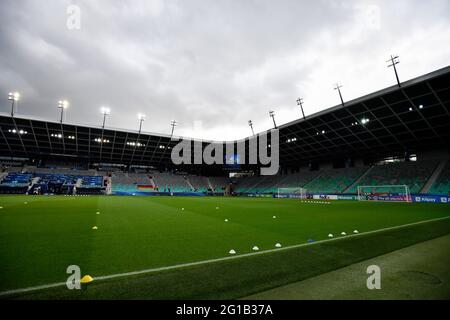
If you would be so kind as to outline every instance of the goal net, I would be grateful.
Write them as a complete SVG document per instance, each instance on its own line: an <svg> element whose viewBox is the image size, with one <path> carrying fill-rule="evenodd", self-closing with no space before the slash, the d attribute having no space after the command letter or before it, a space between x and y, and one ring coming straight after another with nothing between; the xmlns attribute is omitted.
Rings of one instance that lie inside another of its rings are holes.
<svg viewBox="0 0 450 320"><path fill-rule="evenodd" d="M412 201L408 185L379 185L377 186L357 186L358 198L359 201L383 201L406 202L410 202Z"/></svg>
<svg viewBox="0 0 450 320"><path fill-rule="evenodd" d="M302 199L306 199L306 190L305 188L297 187L293 187L289 188L278 188L277 197L280 198L291 198Z"/></svg>

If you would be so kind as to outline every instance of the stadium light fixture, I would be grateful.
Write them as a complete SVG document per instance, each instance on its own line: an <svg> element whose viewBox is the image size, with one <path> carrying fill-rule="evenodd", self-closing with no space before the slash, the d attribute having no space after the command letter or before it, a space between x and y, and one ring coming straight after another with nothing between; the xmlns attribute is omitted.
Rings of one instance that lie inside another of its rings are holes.
<svg viewBox="0 0 450 320"><path fill-rule="evenodd" d="M303 118L304 119L306 119L305 114L303 108L303 98L301 98L299 97L296 101L298 106L300 106L302 112Z"/></svg>
<svg viewBox="0 0 450 320"><path fill-rule="evenodd" d="M62 100L58 101L58 108L61 110L60 115L60 122L62 125L63 119L64 110L68 108L69 106L69 102L66 100Z"/></svg>
<svg viewBox="0 0 450 320"><path fill-rule="evenodd" d="M368 123L369 123L370 119L366 118L362 118L364 119L361 119L361 124L364 125Z"/></svg>
<svg viewBox="0 0 450 320"><path fill-rule="evenodd" d="M15 116L14 115L14 110L15 104L19 101L20 97L20 94L17 92L10 92L8 95L8 100L11 101L12 106L11 109L11 117Z"/></svg>
<svg viewBox="0 0 450 320"><path fill-rule="evenodd" d="M423 109L423 105L421 105L423 104L419 105L419 109Z"/></svg>
<svg viewBox="0 0 450 320"><path fill-rule="evenodd" d="M271 110L270 112L269 110L269 116L272 118L274 126L274 129L277 129L277 126L275 120L275 112Z"/></svg>
<svg viewBox="0 0 450 320"><path fill-rule="evenodd" d="M253 137L255 135L252 121L253 120L249 120L248 123L248 124L251 129Z"/></svg>
<svg viewBox="0 0 450 320"><path fill-rule="evenodd" d="M391 55L389 60L385 61L388 63L391 63L389 64L388 64L388 68L391 67L393 67L395 74L397 82L399 87L401 87L401 86L398 74L396 67L396 65L400 63L398 55Z"/></svg>

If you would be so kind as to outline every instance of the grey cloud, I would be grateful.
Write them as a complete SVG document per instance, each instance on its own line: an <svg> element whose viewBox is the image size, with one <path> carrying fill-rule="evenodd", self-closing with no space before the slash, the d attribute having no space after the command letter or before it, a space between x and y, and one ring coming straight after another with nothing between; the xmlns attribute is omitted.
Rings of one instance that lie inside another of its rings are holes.
<svg viewBox="0 0 450 320"><path fill-rule="evenodd" d="M294 102L298 95L304 95L308 114L337 103L331 84L338 80L345 82L345 95L348 99L391 84L390 70L385 70L384 58L397 48L405 48L409 52L395 52L402 55L403 77L411 77L448 64L450 46L441 45L450 35L449 2L444 0L416 1L245 1L180 1L135 0L119 1L71 1L7 0L2 2L2 27L0 31L0 93L18 89L24 97L20 103L20 113L40 116L57 120L56 101L64 96L72 103L67 115L71 121L92 124L100 124L99 107L108 104L113 111L107 123L112 127L137 128L137 112L147 113L146 131L168 133L170 120L174 118L183 123L177 130L184 135L220 139L241 138L248 133L247 120L251 118L259 131L272 126L267 111L276 107L278 123L287 122L299 116ZM70 3L81 7L82 28L78 32L66 29L66 8ZM434 37L423 37L430 29L439 34ZM194 131L194 121L202 121L202 128ZM418 55L422 55L429 54L429 63ZM1 110L8 111L6 98Z"/></svg>

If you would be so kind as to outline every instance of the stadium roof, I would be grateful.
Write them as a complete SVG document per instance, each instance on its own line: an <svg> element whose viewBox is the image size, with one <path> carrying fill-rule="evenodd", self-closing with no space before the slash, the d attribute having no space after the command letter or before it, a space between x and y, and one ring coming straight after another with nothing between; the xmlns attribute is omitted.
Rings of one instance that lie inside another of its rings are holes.
<svg viewBox="0 0 450 320"><path fill-rule="evenodd" d="M356 157L376 157L405 154L432 148L450 148L450 66L428 74L382 90L328 109L298 120L280 126L280 164L291 165L309 161ZM170 161L171 148L177 143L167 135L108 128L54 122L36 118L19 116L12 117L4 112L0 117L0 156L33 158L38 157L65 157L93 162L145 165L163 165Z"/></svg>

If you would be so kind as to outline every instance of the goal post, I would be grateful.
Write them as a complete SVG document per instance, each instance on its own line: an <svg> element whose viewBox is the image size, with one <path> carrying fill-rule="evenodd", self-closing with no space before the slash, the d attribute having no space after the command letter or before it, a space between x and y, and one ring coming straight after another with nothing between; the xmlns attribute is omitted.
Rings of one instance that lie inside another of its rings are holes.
<svg viewBox="0 0 450 320"><path fill-rule="evenodd" d="M412 202L412 200L409 188L407 185L375 185L371 186L357 186L358 200L361 201L381 201L404 202Z"/></svg>
<svg viewBox="0 0 450 320"><path fill-rule="evenodd" d="M306 199L306 191L308 191L304 188L298 187L291 187L289 188L278 188L277 197L278 198L289 198L302 199Z"/></svg>

